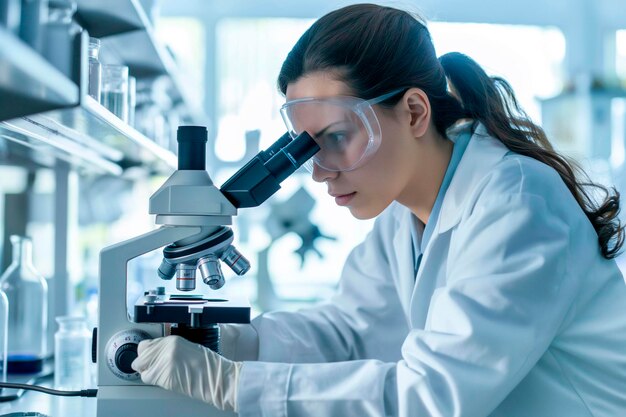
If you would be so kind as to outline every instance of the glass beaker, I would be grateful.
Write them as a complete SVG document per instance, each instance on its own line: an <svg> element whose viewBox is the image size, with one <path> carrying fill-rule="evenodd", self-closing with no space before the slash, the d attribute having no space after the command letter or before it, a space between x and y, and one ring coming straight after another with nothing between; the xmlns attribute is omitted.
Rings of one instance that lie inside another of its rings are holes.
<svg viewBox="0 0 626 417"><path fill-rule="evenodd" d="M48 9L48 20L45 26L45 32L43 42L43 55L49 62L72 80L80 79L76 67L76 59L77 48L75 42L76 37L81 33L82 29L74 20L74 15L77 10L77 6L76 2L69 0L49 0Z"/></svg>
<svg viewBox="0 0 626 417"><path fill-rule="evenodd" d="M13 250L13 260L10 266L0 278L0 289L6 294L8 301L8 328L7 369L8 373L35 373L41 371L46 353L46 344L48 289L46 280L34 267L32 261L32 241L27 237L12 235L10 238Z"/></svg>
<svg viewBox="0 0 626 417"><path fill-rule="evenodd" d="M4 292L0 288L0 382L6 382L7 368L7 344L8 322L8 300ZM3 390L0 388L0 392Z"/></svg>
<svg viewBox="0 0 626 417"><path fill-rule="evenodd" d="M88 388L91 384L91 334L87 327L87 322L85 317L77 316L64 316L55 318L59 325L59 329L55 334L55 367L54 374L55 388L65 390L80 390Z"/></svg>
<svg viewBox="0 0 626 417"><path fill-rule="evenodd" d="M101 65L99 59L99 54L101 43L99 39L95 38L89 38L89 45L88 53L89 59L89 75L88 94L100 103L101 85Z"/></svg>
<svg viewBox="0 0 626 417"><path fill-rule="evenodd" d="M101 103L110 111L125 122L128 122L128 82L129 72L128 67L117 65L110 65L106 64L102 66L102 80Z"/></svg>
<svg viewBox="0 0 626 417"><path fill-rule="evenodd" d="M128 118L127 123L132 127L134 127L135 123L136 98L136 78L131 76L129 77L128 98Z"/></svg>

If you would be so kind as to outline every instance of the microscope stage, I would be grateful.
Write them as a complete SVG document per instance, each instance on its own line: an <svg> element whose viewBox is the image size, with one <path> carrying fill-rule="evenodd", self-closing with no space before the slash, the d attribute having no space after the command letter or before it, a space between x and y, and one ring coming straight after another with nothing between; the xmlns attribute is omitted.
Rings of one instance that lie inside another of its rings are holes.
<svg viewBox="0 0 626 417"><path fill-rule="evenodd" d="M194 327L220 323L250 323L250 303L244 299L229 300L218 298L209 298L200 294L164 294L159 296L149 295L141 297L135 305L134 313L134 321L138 323L174 323L190 325Z"/></svg>

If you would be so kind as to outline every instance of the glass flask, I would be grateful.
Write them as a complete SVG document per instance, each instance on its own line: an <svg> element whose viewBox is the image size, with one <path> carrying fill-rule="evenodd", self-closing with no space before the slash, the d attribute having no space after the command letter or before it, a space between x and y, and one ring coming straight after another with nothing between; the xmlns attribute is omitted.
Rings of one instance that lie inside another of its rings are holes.
<svg viewBox="0 0 626 417"><path fill-rule="evenodd" d="M8 322L8 300L4 292L0 288L0 382L6 382L7 368L7 344ZM0 388L0 392L3 390Z"/></svg>
<svg viewBox="0 0 626 417"><path fill-rule="evenodd" d="M128 123L128 103L129 71L127 66L113 65L106 64L102 66L102 81L101 104L123 121Z"/></svg>
<svg viewBox="0 0 626 417"><path fill-rule="evenodd" d="M88 388L91 384L91 334L87 327L87 322L85 317L75 316L64 316L55 318L59 325L59 329L55 334L55 357L54 376L55 388L63 390L80 390Z"/></svg>
<svg viewBox="0 0 626 417"><path fill-rule="evenodd" d="M46 351L46 344L48 288L46 280L34 267L32 261L32 243L30 238L13 235L10 238L13 250L13 260L10 266L0 278L0 289L5 293L8 300L8 328L7 369L8 373L32 373L41 372Z"/></svg>
<svg viewBox="0 0 626 417"><path fill-rule="evenodd" d="M100 103L101 85L101 65L99 59L99 55L101 43L99 39L95 38L89 38L89 45L88 53L89 57L89 81L88 94Z"/></svg>

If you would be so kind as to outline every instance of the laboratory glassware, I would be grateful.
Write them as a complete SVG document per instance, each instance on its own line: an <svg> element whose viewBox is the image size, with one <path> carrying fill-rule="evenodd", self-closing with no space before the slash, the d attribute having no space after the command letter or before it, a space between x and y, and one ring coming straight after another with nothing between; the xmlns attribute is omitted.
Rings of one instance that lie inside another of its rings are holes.
<svg viewBox="0 0 626 417"><path fill-rule="evenodd" d="M21 0L20 15L19 37L26 43L39 52L42 46L42 26L47 21L48 7L48 0Z"/></svg>
<svg viewBox="0 0 626 417"><path fill-rule="evenodd" d="M98 102L102 101L100 97L102 80L101 71L102 73L101 64L99 60L99 55L101 43L99 39L91 37L89 40L89 80L88 94Z"/></svg>
<svg viewBox="0 0 626 417"><path fill-rule="evenodd" d="M27 237L12 235L10 238L13 250L13 260L10 266L0 278L0 289L6 294L8 301L8 328L7 369L8 373L35 373L41 371L46 353L46 344L48 289L46 279L34 268L32 260L32 241Z"/></svg>
<svg viewBox="0 0 626 417"><path fill-rule="evenodd" d="M4 292L0 288L0 382L6 382L7 368L7 348L8 326L8 300ZM2 389L0 387L0 392Z"/></svg>
<svg viewBox="0 0 626 417"><path fill-rule="evenodd" d="M135 118L136 96L136 78L129 75L128 92L128 124L132 127L135 123Z"/></svg>
<svg viewBox="0 0 626 417"><path fill-rule="evenodd" d="M102 82L101 101L104 106L123 121L128 123L128 95L129 73L128 67L119 65L114 65L104 64L102 67Z"/></svg>
<svg viewBox="0 0 626 417"><path fill-rule="evenodd" d="M74 21L74 15L77 9L76 2L68 0L50 0L48 6L48 19L45 29L45 35L43 43L43 55L49 62L70 79L75 80L80 79L79 68L77 64L76 51L79 47L75 41L77 36L82 32L82 28Z"/></svg>
<svg viewBox="0 0 626 417"><path fill-rule="evenodd" d="M91 332L88 331L86 318L81 316L64 316L55 318L59 326L59 330L55 333L54 368L54 380L55 388L63 390L80 390L88 388L91 383Z"/></svg>

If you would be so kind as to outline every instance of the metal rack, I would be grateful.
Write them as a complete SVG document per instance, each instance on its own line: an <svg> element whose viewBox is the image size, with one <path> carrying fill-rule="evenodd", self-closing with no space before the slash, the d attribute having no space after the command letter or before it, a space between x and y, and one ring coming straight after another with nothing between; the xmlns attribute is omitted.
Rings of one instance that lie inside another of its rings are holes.
<svg viewBox="0 0 626 417"><path fill-rule="evenodd" d="M76 173L122 176L126 168L138 166L148 173L169 174L176 167L177 156L168 149L158 144L115 116L87 94L85 90L59 71L35 50L23 42L13 33L0 26L0 163L24 166L31 171L42 166L53 168L55 181L53 218L54 228L54 277L49 281L51 297L50 329L54 328L54 317L68 314L71 304L69 267L72 256L69 246L70 232L77 224L78 192ZM131 74L139 78L166 77L171 80L169 95L177 106L196 123L203 123L205 119L200 104L190 99L173 56L156 38L152 24L138 0L78 0L77 20L90 35L101 39L103 49L109 51L114 63L128 65Z"/></svg>
<svg viewBox="0 0 626 417"><path fill-rule="evenodd" d="M194 121L202 121L205 117L199 103L194 102L190 97L188 87L182 82L179 70L171 54L156 38L153 25L138 0L78 0L78 19L89 32L91 36L101 38L103 49L117 57L120 63L129 66L131 74L138 78L165 75L169 77L172 83L170 96L175 103L183 103L185 107Z"/></svg>
<svg viewBox="0 0 626 417"><path fill-rule="evenodd" d="M0 120L23 116L48 110L78 105L79 100L79 88L37 53L9 32L0 26Z"/></svg>
<svg viewBox="0 0 626 417"><path fill-rule="evenodd" d="M0 138L24 145L40 156L57 158L66 161L71 165L91 172L119 175L128 167L141 166L151 171L170 172L176 165L176 156L119 119L90 97L31 48L11 33L0 27L0 117ZM171 80L170 96L175 104L181 105L194 122L202 123L205 118L199 105L189 98L172 55L155 37L152 24L138 0L78 0L77 19L91 36L100 37L104 48L122 64L129 66L130 72L138 78L165 76Z"/></svg>
<svg viewBox="0 0 626 417"><path fill-rule="evenodd" d="M143 166L155 170L165 172L170 171L176 167L176 156L170 151L161 147L122 121L89 96L84 96L79 106L56 110L6 121L0 123L0 137L20 143L40 153L52 155L82 169L120 176L124 168L135 166Z"/></svg>

